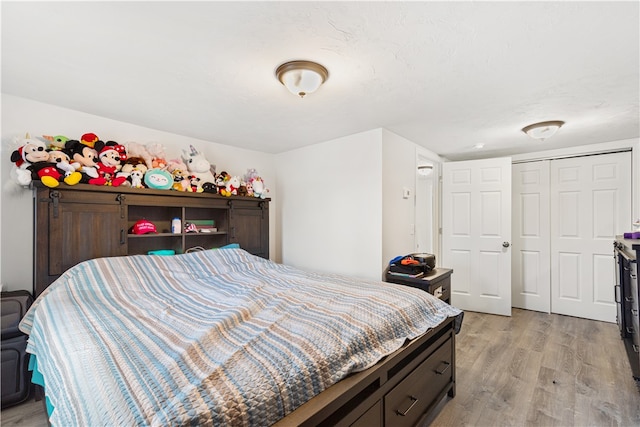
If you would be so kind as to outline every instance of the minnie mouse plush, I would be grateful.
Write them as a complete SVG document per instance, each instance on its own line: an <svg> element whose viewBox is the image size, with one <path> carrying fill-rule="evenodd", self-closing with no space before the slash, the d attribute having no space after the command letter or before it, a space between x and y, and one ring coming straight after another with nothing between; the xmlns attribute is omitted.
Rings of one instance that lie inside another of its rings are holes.
<svg viewBox="0 0 640 427"><path fill-rule="evenodd" d="M123 146L113 141L109 141L105 143L99 140L95 144L95 148L98 152L99 163L97 165L99 175L106 180L106 185L110 185L115 187L119 186L126 181L126 177L122 176L116 176L116 173L121 169L123 160L121 157L121 153L125 152ZM124 157L126 158L126 153Z"/></svg>

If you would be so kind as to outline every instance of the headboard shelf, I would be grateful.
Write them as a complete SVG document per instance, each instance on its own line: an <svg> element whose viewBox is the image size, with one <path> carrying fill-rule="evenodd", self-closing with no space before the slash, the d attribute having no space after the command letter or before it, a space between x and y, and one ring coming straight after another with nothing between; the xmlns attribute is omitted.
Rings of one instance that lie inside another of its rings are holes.
<svg viewBox="0 0 640 427"><path fill-rule="evenodd" d="M35 181L32 185L34 196L34 275L33 292L36 297L67 269L85 260L102 257L146 254L150 251L166 249L181 253L195 246L208 249L236 243L249 252L265 258L269 257L269 199L237 196L228 197L206 193L188 193L175 191L102 186L79 184L72 186L62 184L55 188L49 188ZM183 228L189 220L215 224L216 229L209 232L185 232L171 233L171 223L174 218L179 218ZM157 234L131 234L132 227L141 219L149 220L156 226Z"/></svg>

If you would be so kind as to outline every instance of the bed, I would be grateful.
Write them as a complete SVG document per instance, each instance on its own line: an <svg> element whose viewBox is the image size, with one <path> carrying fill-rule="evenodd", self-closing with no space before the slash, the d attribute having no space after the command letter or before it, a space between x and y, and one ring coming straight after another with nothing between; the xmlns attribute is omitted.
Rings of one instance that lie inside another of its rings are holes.
<svg viewBox="0 0 640 427"><path fill-rule="evenodd" d="M423 291L393 284L304 271L257 257L236 247L171 256L142 255L91 259L69 269L40 295L21 323L20 329L29 335L28 348L35 381L44 387L52 426L81 425L329 425L346 424L411 425L424 416L444 394L455 395L454 337L462 321L462 312ZM412 395L426 388L430 401Z"/></svg>

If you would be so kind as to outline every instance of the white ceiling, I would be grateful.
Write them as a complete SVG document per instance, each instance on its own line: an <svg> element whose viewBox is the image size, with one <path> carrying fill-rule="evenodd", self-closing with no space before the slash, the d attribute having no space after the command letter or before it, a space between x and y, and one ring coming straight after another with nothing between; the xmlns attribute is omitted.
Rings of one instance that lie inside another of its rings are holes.
<svg viewBox="0 0 640 427"><path fill-rule="evenodd" d="M265 152L276 153L375 128L383 127L452 160L507 155L639 137L640 21L639 2L120 2L2 2L2 92L172 133ZM292 95L275 79L274 70L283 62L297 59L315 60L329 69L330 77L324 86L303 100ZM567 123L551 140L535 142L519 130L527 124L546 120L563 120ZM473 150L475 143L485 143L484 150Z"/></svg>

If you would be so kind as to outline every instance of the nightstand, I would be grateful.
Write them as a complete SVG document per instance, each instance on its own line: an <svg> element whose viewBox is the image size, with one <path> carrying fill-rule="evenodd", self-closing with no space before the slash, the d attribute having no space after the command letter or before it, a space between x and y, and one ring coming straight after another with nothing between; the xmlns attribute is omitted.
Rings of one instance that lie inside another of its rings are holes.
<svg viewBox="0 0 640 427"><path fill-rule="evenodd" d="M453 271L452 269L442 268L436 268L427 274L419 278L404 277L391 274L387 270L385 273L385 281L387 282L415 287L428 292L439 298L445 302L450 304L451 286L451 280L450 278Z"/></svg>

